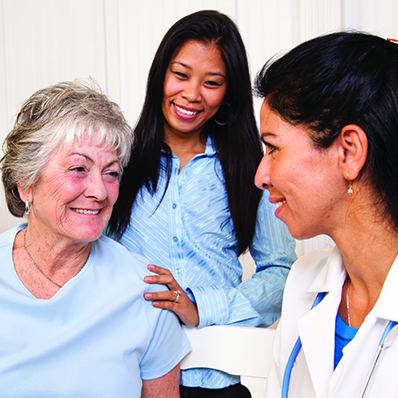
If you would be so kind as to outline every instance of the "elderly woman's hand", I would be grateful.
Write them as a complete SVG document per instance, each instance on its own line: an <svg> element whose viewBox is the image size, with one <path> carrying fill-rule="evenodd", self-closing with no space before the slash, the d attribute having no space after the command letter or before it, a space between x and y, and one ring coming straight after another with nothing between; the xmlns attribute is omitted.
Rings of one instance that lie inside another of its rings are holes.
<svg viewBox="0 0 398 398"><path fill-rule="evenodd" d="M199 316L196 304L191 301L185 292L176 281L170 271L164 268L150 264L147 269L159 275L151 276L146 276L144 279L145 282L151 284L159 284L166 285L170 291L164 291L152 293L147 293L144 295L145 299L153 301L153 306L170 310L176 313L176 314L185 325L193 327L199 325Z"/></svg>

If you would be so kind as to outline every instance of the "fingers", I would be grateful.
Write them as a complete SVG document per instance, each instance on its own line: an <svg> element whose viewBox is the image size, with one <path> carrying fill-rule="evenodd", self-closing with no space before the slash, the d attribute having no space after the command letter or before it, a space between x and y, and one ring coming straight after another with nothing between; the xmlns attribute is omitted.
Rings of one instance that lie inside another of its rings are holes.
<svg viewBox="0 0 398 398"><path fill-rule="evenodd" d="M160 275L171 275L171 273L168 269L164 268L151 264L149 264L147 268L152 272L156 273Z"/></svg>
<svg viewBox="0 0 398 398"><path fill-rule="evenodd" d="M152 306L159 308L171 310L178 316L183 323L189 326L197 326L199 323L199 317L197 307L190 299L174 278L169 270L151 264L147 266L149 270L158 275L151 275L143 277L145 282L151 284L161 284L167 286L169 290L165 291L146 293L144 295L145 299L152 301Z"/></svg>
<svg viewBox="0 0 398 398"><path fill-rule="evenodd" d="M166 285L172 290L178 290L179 287L177 283L169 270L153 265L149 264L151 265L148 265L148 269L152 272L153 272L159 275L151 275L144 277L144 281L147 283L154 284L161 284Z"/></svg>
<svg viewBox="0 0 398 398"><path fill-rule="evenodd" d="M176 303L178 303L180 299L181 293L181 291L179 290L173 292L176 294L176 297L174 301Z"/></svg>
<svg viewBox="0 0 398 398"><path fill-rule="evenodd" d="M169 294L169 298L172 294L175 300L155 300L151 302L154 307L170 310L172 311L180 318L181 322L188 326L194 327L199 324L199 316L198 311L196 306L182 290L180 297L178 302L175 301L178 295L175 291L165 292ZM151 299L146 295L151 295L153 296L158 293L150 293L145 295L145 299Z"/></svg>
<svg viewBox="0 0 398 398"><path fill-rule="evenodd" d="M170 290L169 291L165 291L149 293L145 293L144 297L148 300L157 301L167 301L175 303L179 303L182 298L181 296L183 295L182 291L178 290L174 291Z"/></svg>

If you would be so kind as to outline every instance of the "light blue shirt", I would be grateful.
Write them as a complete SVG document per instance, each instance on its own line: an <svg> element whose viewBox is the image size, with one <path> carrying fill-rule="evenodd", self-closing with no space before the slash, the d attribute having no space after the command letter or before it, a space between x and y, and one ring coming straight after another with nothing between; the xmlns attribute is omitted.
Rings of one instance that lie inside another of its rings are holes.
<svg viewBox="0 0 398 398"><path fill-rule="evenodd" d="M142 379L156 379L171 371L190 350L189 342L176 316L169 311L156 309L142 297L149 285L142 281L147 272L147 260L131 253L119 244L104 236L92 243L89 259L80 272L70 280L50 299L37 299L22 283L15 270L12 259L12 252L15 235L22 227L18 227L0 235L0 355L0 396L10 398L90 398L137 398L141 397Z"/></svg>
<svg viewBox="0 0 398 398"><path fill-rule="evenodd" d="M241 282L242 268L238 258L238 246L229 209L222 169L216 155L212 140L208 138L205 153L195 156L179 173L180 163L176 156L172 156L172 173L166 194L160 204L166 183L165 158L162 158L161 173L157 192L153 196L144 188L137 197L131 215L130 226L121 239L121 243L129 249L139 253L156 265L167 268L171 271L175 279L197 305L200 319L199 327L211 325L270 326L280 315L282 296L286 278L291 265L296 260L295 243L284 224L274 216L274 206L267 201L267 194L263 195L258 211L257 226L250 252L258 269L251 279ZM196 386L210 388L221 388L238 382L240 378L211 370L198 369L182 371L182 384L186 386Z"/></svg>

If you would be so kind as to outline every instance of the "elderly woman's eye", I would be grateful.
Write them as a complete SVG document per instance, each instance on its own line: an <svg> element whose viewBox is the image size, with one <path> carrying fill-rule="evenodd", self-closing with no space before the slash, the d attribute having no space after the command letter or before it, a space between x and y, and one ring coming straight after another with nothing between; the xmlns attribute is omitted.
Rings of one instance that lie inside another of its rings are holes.
<svg viewBox="0 0 398 398"><path fill-rule="evenodd" d="M105 176L106 177L111 180L117 180L119 177L119 172L115 171L110 171L106 173Z"/></svg>
<svg viewBox="0 0 398 398"><path fill-rule="evenodd" d="M73 166L72 171L79 172L84 172L85 170L86 169L82 166L76 166L78 167L74 167Z"/></svg>

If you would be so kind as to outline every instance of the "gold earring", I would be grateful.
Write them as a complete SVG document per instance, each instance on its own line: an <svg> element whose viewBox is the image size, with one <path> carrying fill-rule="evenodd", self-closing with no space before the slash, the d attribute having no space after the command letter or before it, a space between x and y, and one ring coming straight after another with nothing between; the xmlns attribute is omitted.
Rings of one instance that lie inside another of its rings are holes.
<svg viewBox="0 0 398 398"><path fill-rule="evenodd" d="M347 191L349 195L352 195L354 193L353 186L353 181L349 179L349 173L347 173L347 178L349 185L348 189Z"/></svg>

